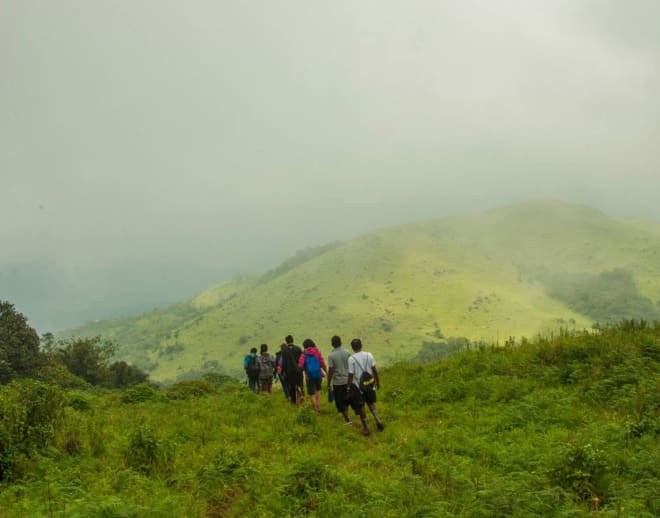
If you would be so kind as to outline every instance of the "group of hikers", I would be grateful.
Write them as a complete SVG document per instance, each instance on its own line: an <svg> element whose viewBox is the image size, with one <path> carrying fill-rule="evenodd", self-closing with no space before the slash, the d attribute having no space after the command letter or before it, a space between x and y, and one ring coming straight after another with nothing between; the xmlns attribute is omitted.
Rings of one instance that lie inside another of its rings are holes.
<svg viewBox="0 0 660 518"><path fill-rule="evenodd" d="M362 350L362 341L357 337L351 341L352 354L342 347L342 342L340 336L333 336L331 342L333 349L329 355L327 365L323 356L312 339L308 338L304 340L302 349L295 344L292 336L288 335L275 356L269 353L267 344L262 344L259 355L254 347L244 359L244 366L250 390L259 393L273 394L273 380L280 380L285 397L294 405L301 404L305 398L303 387L304 382L314 411L320 413L320 398L323 378L327 379L328 400L333 401L338 412L342 414L345 424L352 425L348 410L352 408L355 414L360 417L363 435L369 435L365 406L370 410L379 431L384 430L384 425L380 420L376 406L376 389L380 388L379 376L373 355Z"/></svg>

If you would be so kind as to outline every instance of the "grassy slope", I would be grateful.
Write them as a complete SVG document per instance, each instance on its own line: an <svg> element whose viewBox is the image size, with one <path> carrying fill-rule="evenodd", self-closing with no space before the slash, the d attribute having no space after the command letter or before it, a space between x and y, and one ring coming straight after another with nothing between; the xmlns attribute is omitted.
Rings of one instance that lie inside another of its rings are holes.
<svg viewBox="0 0 660 518"><path fill-rule="evenodd" d="M538 202L508 207L473 216L457 217L381 230L337 246L264 283L248 278L223 283L203 293L182 307L191 312L187 320L168 319L169 310L157 311L137 319L96 324L77 331L81 334L101 334L119 340L127 357L153 367L151 379L166 380L216 360L230 372L237 372L247 348L266 341L274 349L289 332L299 340L312 336L326 351L330 336L337 333L347 339L359 335L384 363L414 354L424 341L434 341L439 329L445 336L466 336L473 339L497 340L510 336L529 336L554 329L561 323L575 322L577 328L588 327L592 322L547 296L542 286L531 279L528 272L542 267L552 271L595 273L614 268L626 268L634 271L639 290L653 301L660 299L660 240L655 230L647 230L641 224L616 221L590 208L551 202ZM164 353L175 344L182 344L183 352ZM132 337L138 329L141 333L139 342Z"/></svg>
<svg viewBox="0 0 660 518"><path fill-rule="evenodd" d="M279 391L271 397L250 394L244 386L232 384L201 398L170 399L183 393L181 386L156 393L129 389L125 395L148 394L155 398L138 403L122 402L122 393L70 394L64 418L56 423L56 441L40 455L19 459L15 474L20 480L0 485L0 517L139 517L346 516L548 516L652 517L660 514L660 462L658 405L659 395L660 328L623 327L596 334L561 335L512 348L486 348L457 355L442 362L421 365L401 364L383 371L378 406L387 428L364 439L356 426L344 426L332 406L323 401L320 415L287 404Z"/></svg>

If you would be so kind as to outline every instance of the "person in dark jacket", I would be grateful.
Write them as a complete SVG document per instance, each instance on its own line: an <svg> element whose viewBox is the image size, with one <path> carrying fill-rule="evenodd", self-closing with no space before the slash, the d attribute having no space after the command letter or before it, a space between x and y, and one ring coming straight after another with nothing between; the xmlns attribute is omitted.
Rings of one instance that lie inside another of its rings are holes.
<svg viewBox="0 0 660 518"><path fill-rule="evenodd" d="M285 339L286 347L282 355L282 370L284 374L287 386L289 399L292 404L297 404L300 395L302 395L303 377L302 372L298 366L299 359L302 352L301 348L294 344L294 338L289 334Z"/></svg>
<svg viewBox="0 0 660 518"><path fill-rule="evenodd" d="M285 398L289 400L289 389L284 372L282 367L283 363L283 354L287 347L287 343L283 342L280 347L280 351L277 352L275 357L276 359L276 375L279 379L282 387Z"/></svg>

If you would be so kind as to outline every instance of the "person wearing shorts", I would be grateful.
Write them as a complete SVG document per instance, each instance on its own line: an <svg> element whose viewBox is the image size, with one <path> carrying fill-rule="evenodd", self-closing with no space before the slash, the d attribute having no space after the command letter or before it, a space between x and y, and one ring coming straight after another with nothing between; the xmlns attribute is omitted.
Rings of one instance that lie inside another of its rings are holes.
<svg viewBox="0 0 660 518"><path fill-rule="evenodd" d="M375 361L372 354L368 352L362 351L362 341L358 338L351 340L351 346L354 353L348 360L348 379L349 403L356 415L359 415L362 423L362 432L365 436L370 434L367 424L364 407L365 402L373 416L379 431L383 431L385 427L379 417L376 407L376 389L380 388L379 376L376 368ZM364 371L369 373L373 377L374 383L373 388L368 390L360 391L360 379Z"/></svg>
<svg viewBox="0 0 660 518"><path fill-rule="evenodd" d="M323 356L317 348L315 344L311 339L308 338L303 341L303 352L300 356L298 364L298 368L305 372L307 389L308 394L310 397L314 411L320 413L320 395L322 378L327 369ZM310 375L310 369L311 361L315 358L318 363L317 366L320 367L317 377Z"/></svg>

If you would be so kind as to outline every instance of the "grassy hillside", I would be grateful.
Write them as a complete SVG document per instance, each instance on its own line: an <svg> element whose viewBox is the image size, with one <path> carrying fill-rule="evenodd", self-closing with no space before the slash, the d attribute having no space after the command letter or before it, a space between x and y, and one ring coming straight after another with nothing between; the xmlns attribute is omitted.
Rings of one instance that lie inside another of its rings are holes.
<svg viewBox="0 0 660 518"><path fill-rule="evenodd" d="M563 326L579 328L590 327L594 320L608 314L609 284L599 284L599 275L617 268L626 274L614 318L660 317L660 238L655 227L612 219L593 209L554 202L539 202L513 206L472 216L456 217L381 230L346 242L308 250L260 277L236 279L211 288L191 301L131 319L91 324L75 330L75 334L99 334L118 340L122 356L151 371L152 380L173 380L189 371L218 370L239 374L242 357L250 347L265 342L275 348L289 332L299 341L312 336L325 351L333 333L347 338L358 336L386 363L415 355L424 343L438 343L447 337L464 336L471 339L502 342L509 336L532 336ZM599 287L601 295L584 300L584 291ZM636 313L640 306L648 310L643 316Z"/></svg>
<svg viewBox="0 0 660 518"><path fill-rule="evenodd" d="M163 391L140 385L118 392L69 392L27 380L0 389L0 517L144 517L343 516L532 517L582 516L651 518L660 515L660 417L657 410L660 399L660 323L652 327L628 322L589 333L564 333L511 347L485 347L456 355L441 363L401 363L382 370L378 407L386 429L362 438L356 424L346 427L332 406L323 401L320 415L286 402L279 391L272 395L256 395L234 381L217 388L205 382L184 382Z"/></svg>

